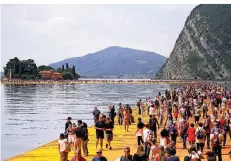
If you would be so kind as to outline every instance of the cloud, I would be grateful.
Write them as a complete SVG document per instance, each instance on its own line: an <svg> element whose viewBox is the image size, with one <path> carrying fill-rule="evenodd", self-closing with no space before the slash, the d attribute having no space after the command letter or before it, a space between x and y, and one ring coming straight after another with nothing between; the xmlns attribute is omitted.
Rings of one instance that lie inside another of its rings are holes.
<svg viewBox="0 0 231 161"><path fill-rule="evenodd" d="M38 65L45 64L49 64L67 58L80 56L100 50L109 46L120 46L151 51L167 56L169 55L189 13L197 5L1 5L2 11L1 17L2 21L2 61L1 68L11 58L16 56L20 59L33 58Z"/></svg>

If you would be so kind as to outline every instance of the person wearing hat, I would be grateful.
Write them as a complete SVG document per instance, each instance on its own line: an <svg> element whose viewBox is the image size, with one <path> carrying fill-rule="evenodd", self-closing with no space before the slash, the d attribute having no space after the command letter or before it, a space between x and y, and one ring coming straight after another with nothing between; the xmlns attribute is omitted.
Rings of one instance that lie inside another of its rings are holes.
<svg viewBox="0 0 231 161"><path fill-rule="evenodd" d="M82 157L81 153L81 149L76 149L75 154L71 160L72 161L86 161L86 159Z"/></svg>
<svg viewBox="0 0 231 161"><path fill-rule="evenodd" d="M92 161L107 161L107 159L103 156L102 155L102 151L103 150L99 149L96 151L97 156L96 154L96 157L93 158Z"/></svg>

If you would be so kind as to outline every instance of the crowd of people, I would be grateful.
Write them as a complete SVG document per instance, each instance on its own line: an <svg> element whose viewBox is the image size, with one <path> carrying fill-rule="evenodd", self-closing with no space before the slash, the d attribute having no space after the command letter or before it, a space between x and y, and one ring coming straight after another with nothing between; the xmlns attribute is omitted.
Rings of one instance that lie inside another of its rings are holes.
<svg viewBox="0 0 231 161"><path fill-rule="evenodd" d="M150 97L142 101L141 98L137 103L138 115L138 119L134 121L133 110L128 104L123 106L120 102L116 111L115 106L109 106L109 110L107 114L102 113L96 106L93 112L95 125L96 143L96 156L91 161L107 161L106 157L102 156L103 150L103 142L106 134L106 148L112 151L113 132L114 126L124 126L124 131L129 132L129 126L136 121L138 130L134 131L137 138L137 152L133 155L130 154L130 147L124 147L124 154L119 159L119 161L178 161L180 160L176 153L177 149L176 146L177 140L181 140L183 149L188 149L188 156L183 157L185 161L199 161L207 158L208 161L222 161L222 150L226 145L227 139L231 139L231 91L220 85L215 83L196 83L176 88L171 91L166 90L164 94L159 93L154 99ZM88 133L87 124L78 119L77 125L71 122L72 118L68 117L65 127L65 133L60 134L60 138L58 142L60 154L60 161L67 161L68 152L72 150L76 153L71 161L86 161L81 152L88 157ZM144 119L148 117L148 121L143 122ZM229 155L231 160L231 149ZM205 147L209 150L204 151ZM118 122L114 121L116 117Z"/></svg>

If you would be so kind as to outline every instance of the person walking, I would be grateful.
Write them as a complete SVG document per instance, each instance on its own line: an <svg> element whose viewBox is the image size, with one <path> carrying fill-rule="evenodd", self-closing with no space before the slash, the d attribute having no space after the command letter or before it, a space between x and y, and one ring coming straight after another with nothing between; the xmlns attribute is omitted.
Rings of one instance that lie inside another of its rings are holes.
<svg viewBox="0 0 231 161"><path fill-rule="evenodd" d="M88 134L89 136L88 131L88 127L86 123L84 121L83 126L84 130L83 128L84 132L83 141L83 151L85 156L88 156L88 143L89 141Z"/></svg>
<svg viewBox="0 0 231 161"><path fill-rule="evenodd" d="M102 150L103 148L103 141L104 137L105 123L103 120L102 116L100 116L99 119L98 123L97 121L95 125L96 133L96 149L98 148L98 144L100 141L100 146Z"/></svg>
<svg viewBox="0 0 231 161"><path fill-rule="evenodd" d="M64 131L65 138L68 138L68 133L67 129L68 129L71 124L72 126L72 121L71 123L72 118L70 117L68 117L66 122L65 125L65 133Z"/></svg>
<svg viewBox="0 0 231 161"><path fill-rule="evenodd" d="M114 126L114 119L116 115L115 112L114 104L111 108L110 106L110 114L109 115L112 123Z"/></svg>
<svg viewBox="0 0 231 161"><path fill-rule="evenodd" d="M208 110L208 105L204 102L202 106L203 110L203 118L207 118L208 114L207 116Z"/></svg>
<svg viewBox="0 0 231 161"><path fill-rule="evenodd" d="M187 131L189 145L191 146L195 145L196 137L195 132L196 134L196 129L194 128L194 124L192 123L191 122L190 127Z"/></svg>
<svg viewBox="0 0 231 161"><path fill-rule="evenodd" d="M71 150L71 148L66 138L65 139L65 135L62 133L61 132L58 142L58 148L60 155L60 161L67 161L68 157L68 154Z"/></svg>
<svg viewBox="0 0 231 161"><path fill-rule="evenodd" d="M178 128L176 122L177 121L173 121L173 123L170 127L170 131L171 141L174 141L176 144L176 140L178 135Z"/></svg>
<svg viewBox="0 0 231 161"><path fill-rule="evenodd" d="M143 129L145 125L142 121L142 119L140 118L138 118L137 130L135 134L136 134L137 138L137 142L139 146L141 143L144 144L144 142L142 138L143 130Z"/></svg>
<svg viewBox="0 0 231 161"><path fill-rule="evenodd" d="M203 152L204 145L206 136L206 132L203 128L203 123L200 122L199 125L199 127L197 128L195 133L196 137L197 150L201 150L199 151Z"/></svg>
<svg viewBox="0 0 231 161"><path fill-rule="evenodd" d="M113 131L114 127L113 123L110 118L111 117L107 117L106 120L105 129L106 133L106 137L107 141L106 148L109 148L111 150L112 149L111 144L112 139L113 141Z"/></svg>
<svg viewBox="0 0 231 161"><path fill-rule="evenodd" d="M223 128L221 129L223 134L223 146L227 145L226 144L227 134L228 132L229 134L230 128L228 124L228 122L225 122Z"/></svg>
<svg viewBox="0 0 231 161"><path fill-rule="evenodd" d="M149 147L150 143L151 142L149 142L152 137L152 132L149 128L149 125L147 124L146 123L145 128L143 131L144 140L143 138L144 142L144 146L145 150L144 150L146 155L149 156L150 152L150 145Z"/></svg>
<svg viewBox="0 0 231 161"><path fill-rule="evenodd" d="M151 118L149 120L149 129L154 132L155 139L157 139L157 129L159 128L159 124L157 118L156 120L154 113Z"/></svg>
<svg viewBox="0 0 231 161"><path fill-rule="evenodd" d="M123 118L124 128L127 133L128 131L128 130L130 123L130 113L127 107L125 107L123 113Z"/></svg>
<svg viewBox="0 0 231 161"><path fill-rule="evenodd" d="M205 121L204 120L204 125L203 126L206 133L206 138L204 139L208 141L206 141L207 143L207 149L210 149L210 134L212 125L212 121L211 120L210 115L207 115L207 117Z"/></svg>
<svg viewBox="0 0 231 161"><path fill-rule="evenodd" d="M210 139L212 150L214 154L218 157L218 161L222 161L222 156L221 152L222 148L222 141L223 137L221 133L220 129L215 129L212 133Z"/></svg>
<svg viewBox="0 0 231 161"><path fill-rule="evenodd" d="M196 106L195 111L195 124L198 124L200 119L201 113L202 112L199 106Z"/></svg>
<svg viewBox="0 0 231 161"><path fill-rule="evenodd" d="M78 126L76 130L75 129L76 136L75 149L81 149L82 146L83 148L83 138L85 134L85 131L83 127L82 126L82 121L80 120L78 120Z"/></svg>
<svg viewBox="0 0 231 161"><path fill-rule="evenodd" d="M189 124L185 118L180 124L180 125L179 129L180 128L179 132L180 130L180 135L183 141L183 147L185 150L186 146L186 141L188 136L187 135L187 131L189 127Z"/></svg>
<svg viewBox="0 0 231 161"><path fill-rule="evenodd" d="M95 107L93 113L94 119L94 123L96 123L97 122L99 118L100 112L97 108L98 107Z"/></svg>

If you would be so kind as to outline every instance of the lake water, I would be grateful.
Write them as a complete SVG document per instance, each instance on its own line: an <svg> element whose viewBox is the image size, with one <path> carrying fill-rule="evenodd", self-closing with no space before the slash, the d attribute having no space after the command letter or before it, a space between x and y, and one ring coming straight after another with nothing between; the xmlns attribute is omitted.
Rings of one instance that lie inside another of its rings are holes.
<svg viewBox="0 0 231 161"><path fill-rule="evenodd" d="M118 105L118 103L127 104L134 106L139 99L145 99L150 96L155 97L159 92L164 93L166 89L172 88L178 85L160 84L134 84L130 85L126 84L84 84L62 85L57 85L54 84L50 85L1 85L1 152L2 160L8 159L8 158L22 153L42 145L58 138L60 133L64 132L64 127L67 117L71 116L75 122L80 119L84 121L89 125L93 125L93 120L92 111L96 105L102 111L106 112L108 108L108 105Z"/></svg>

